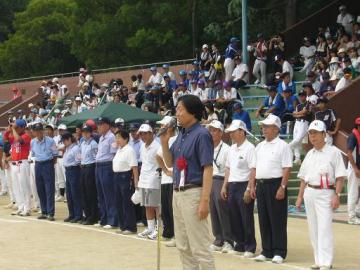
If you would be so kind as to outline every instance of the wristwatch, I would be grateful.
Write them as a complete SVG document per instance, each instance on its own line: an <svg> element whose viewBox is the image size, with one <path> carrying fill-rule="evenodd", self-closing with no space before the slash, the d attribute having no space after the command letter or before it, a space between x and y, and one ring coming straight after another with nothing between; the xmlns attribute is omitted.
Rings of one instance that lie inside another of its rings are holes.
<svg viewBox="0 0 360 270"><path fill-rule="evenodd" d="M281 188L285 190L286 189L286 185L282 184L281 187Z"/></svg>
<svg viewBox="0 0 360 270"><path fill-rule="evenodd" d="M342 193L336 193L336 194L340 199L341 194Z"/></svg>

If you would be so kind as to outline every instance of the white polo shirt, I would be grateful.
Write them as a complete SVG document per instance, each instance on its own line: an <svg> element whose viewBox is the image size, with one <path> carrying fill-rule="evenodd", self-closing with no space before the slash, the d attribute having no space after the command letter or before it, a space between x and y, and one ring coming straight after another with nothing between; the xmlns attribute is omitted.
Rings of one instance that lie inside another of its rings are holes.
<svg viewBox="0 0 360 270"><path fill-rule="evenodd" d="M139 179L138 188L143 188L160 189L160 178L157 170L159 166L156 160L156 155L159 148L160 144L154 139L152 143L148 147L144 142L140 149L140 155L142 162L141 170Z"/></svg>
<svg viewBox="0 0 360 270"><path fill-rule="evenodd" d="M312 185L321 185L321 181L323 182L323 186L326 186L326 178L328 179L329 185L335 184L336 178L341 177L347 176L347 172L345 166L340 150L335 147L331 145L326 144L321 150L311 149L307 154L300 168L298 175L299 178Z"/></svg>
<svg viewBox="0 0 360 270"><path fill-rule="evenodd" d="M154 75L152 74L149 78L148 83L154 85L159 85L161 84L163 79L162 75L158 72Z"/></svg>
<svg viewBox="0 0 360 270"><path fill-rule="evenodd" d="M123 172L130 171L133 167L138 166L138 163L135 150L128 144L127 144L123 147L118 149L113 160L113 171L116 172Z"/></svg>
<svg viewBox="0 0 360 270"><path fill-rule="evenodd" d="M249 75L248 66L246 64L242 63L241 63L237 65L233 71L232 76L234 79L234 81L236 81L241 78L245 83L249 83Z"/></svg>
<svg viewBox="0 0 360 270"><path fill-rule="evenodd" d="M307 59L315 55L316 49L316 47L312 45L308 47L306 46L301 46L300 49L299 54L303 56L306 60Z"/></svg>
<svg viewBox="0 0 360 270"><path fill-rule="evenodd" d="M293 68L289 62L285 60L282 66L282 73L289 72L290 74L290 81L292 81L293 77Z"/></svg>
<svg viewBox="0 0 360 270"><path fill-rule="evenodd" d="M228 182L245 182L249 181L250 174L251 168L255 168L256 164L255 157L255 146L246 139L240 146L233 144L230 148L227 161L226 166L230 171Z"/></svg>
<svg viewBox="0 0 360 270"><path fill-rule="evenodd" d="M223 93L224 96L222 97L226 100L235 99L237 98L237 93L236 89L232 87L230 91L224 90ZM220 98L219 97L219 90L217 93L216 99Z"/></svg>
<svg viewBox="0 0 360 270"><path fill-rule="evenodd" d="M230 146L228 145L222 141L221 141L218 146L214 149L213 168L213 176L220 176L224 177L225 175L225 170L228 157L228 151L229 153Z"/></svg>
<svg viewBox="0 0 360 270"><path fill-rule="evenodd" d="M291 149L289 145L278 137L269 142L265 140L258 144L255 149L256 169L256 179L262 179L281 178L283 175L283 168L292 168L292 160L293 158Z"/></svg>
<svg viewBox="0 0 360 270"><path fill-rule="evenodd" d="M161 184L169 184L173 183L173 177L171 176L166 175L163 171L162 173L161 180ZM159 147L158 152L157 150L157 155L161 158L163 159L163 152L162 147ZM172 137L169 140L169 148L170 148L176 139L177 137L177 135ZM173 172L173 170L171 166L170 168L166 166L165 161L164 163L166 168L171 172Z"/></svg>

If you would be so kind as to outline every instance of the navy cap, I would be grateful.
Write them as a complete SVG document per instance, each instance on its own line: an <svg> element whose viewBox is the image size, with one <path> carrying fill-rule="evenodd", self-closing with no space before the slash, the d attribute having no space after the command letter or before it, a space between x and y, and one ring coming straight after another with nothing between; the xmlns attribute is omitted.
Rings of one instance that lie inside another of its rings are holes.
<svg viewBox="0 0 360 270"><path fill-rule="evenodd" d="M62 142L63 141L71 138L74 136L69 132L65 132L65 133L61 135Z"/></svg>
<svg viewBox="0 0 360 270"><path fill-rule="evenodd" d="M165 68L169 68L171 66L168 64L163 64L162 67Z"/></svg>
<svg viewBox="0 0 360 270"><path fill-rule="evenodd" d="M151 68L150 66L150 71L156 71L157 70L156 66L152 66Z"/></svg>
<svg viewBox="0 0 360 270"><path fill-rule="evenodd" d="M20 109L16 112L19 114L23 113L23 110Z"/></svg>
<svg viewBox="0 0 360 270"><path fill-rule="evenodd" d="M111 125L111 122L109 118L105 117L99 117L97 120L98 124L102 124L103 123Z"/></svg>
<svg viewBox="0 0 360 270"><path fill-rule="evenodd" d="M238 42L239 41L237 37L233 37L230 39L230 43Z"/></svg>
<svg viewBox="0 0 360 270"><path fill-rule="evenodd" d="M140 127L141 126L140 123L130 123L129 128L130 131L137 131Z"/></svg>
<svg viewBox="0 0 360 270"><path fill-rule="evenodd" d="M43 130L43 124L41 123L34 123L36 124L32 125L32 129L35 130Z"/></svg>
<svg viewBox="0 0 360 270"><path fill-rule="evenodd" d="M22 128L26 127L26 121L22 119L18 119L15 121L15 125Z"/></svg>
<svg viewBox="0 0 360 270"><path fill-rule="evenodd" d="M168 73L165 73L163 76L163 78L169 78L170 77Z"/></svg>
<svg viewBox="0 0 360 270"><path fill-rule="evenodd" d="M270 92L276 92L277 90L276 86L272 85L271 85L267 87L267 91Z"/></svg>
<svg viewBox="0 0 360 270"><path fill-rule="evenodd" d="M233 106L233 110L242 109L243 107L241 103L240 102L236 102Z"/></svg>
<svg viewBox="0 0 360 270"><path fill-rule="evenodd" d="M298 96L306 96L307 95L305 91L303 90L301 90L298 94Z"/></svg>
<svg viewBox="0 0 360 270"><path fill-rule="evenodd" d="M90 134L93 130L91 126L85 125L82 127L82 131L85 132L90 132Z"/></svg>
<svg viewBox="0 0 360 270"><path fill-rule="evenodd" d="M187 73L185 70L180 70L179 73L180 76L184 76L188 74Z"/></svg>
<svg viewBox="0 0 360 270"><path fill-rule="evenodd" d="M198 66L199 64L199 62L195 60L195 62L194 60L192 64Z"/></svg>

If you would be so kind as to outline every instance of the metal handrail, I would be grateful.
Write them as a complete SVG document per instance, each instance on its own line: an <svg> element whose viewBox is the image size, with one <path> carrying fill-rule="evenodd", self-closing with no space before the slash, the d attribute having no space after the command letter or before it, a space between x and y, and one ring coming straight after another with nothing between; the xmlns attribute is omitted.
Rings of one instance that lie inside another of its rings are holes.
<svg viewBox="0 0 360 270"><path fill-rule="evenodd" d="M116 67L101 69L96 69L91 71L91 74L98 74L113 71L119 71L133 69L143 68L165 64L186 64L196 60L193 58L189 59L177 60L158 62L146 64L128 65L129 66ZM0 84L13 83L19 82L30 81L45 79L57 77L63 78L64 77L71 77L79 75L79 71L73 71L75 72L66 73L52 74L48 75L36 76L32 77L22 78L7 80L0 81Z"/></svg>

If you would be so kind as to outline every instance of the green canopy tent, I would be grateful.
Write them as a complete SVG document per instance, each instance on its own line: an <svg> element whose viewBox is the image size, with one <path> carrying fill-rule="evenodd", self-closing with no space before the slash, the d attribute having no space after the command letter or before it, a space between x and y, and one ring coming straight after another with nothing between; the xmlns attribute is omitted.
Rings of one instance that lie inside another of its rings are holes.
<svg viewBox="0 0 360 270"><path fill-rule="evenodd" d="M121 118L124 119L125 123L136 122L141 122L147 120L152 121L156 121L161 120L161 116L154 113L144 111L138 108L130 106L126 104L122 103L108 103L98 107L93 110L86 111L81 113L66 117L61 120L61 123L66 125L71 128L73 128L89 119L93 119L95 120L100 117L106 117L113 121L117 118Z"/></svg>

